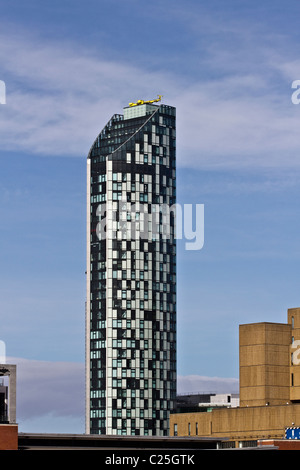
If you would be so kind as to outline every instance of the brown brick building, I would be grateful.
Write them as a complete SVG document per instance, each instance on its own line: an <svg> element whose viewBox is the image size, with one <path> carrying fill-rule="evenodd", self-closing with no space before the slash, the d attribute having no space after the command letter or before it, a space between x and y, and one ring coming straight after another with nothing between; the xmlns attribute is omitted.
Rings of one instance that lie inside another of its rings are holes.
<svg viewBox="0 0 300 470"><path fill-rule="evenodd" d="M18 426L15 424L0 424L0 451L7 450L17 450L18 448Z"/></svg>
<svg viewBox="0 0 300 470"><path fill-rule="evenodd" d="M227 437L229 441L228 445L236 446L251 445L256 445L257 441L263 439L284 439L286 427L300 427L300 353L300 317L300 308L288 309L287 324L271 323L261 323L240 325L239 330L240 391L240 406L236 408L215 409L210 412L172 414L170 418L170 431L171 435L185 436L190 435L217 437Z"/></svg>

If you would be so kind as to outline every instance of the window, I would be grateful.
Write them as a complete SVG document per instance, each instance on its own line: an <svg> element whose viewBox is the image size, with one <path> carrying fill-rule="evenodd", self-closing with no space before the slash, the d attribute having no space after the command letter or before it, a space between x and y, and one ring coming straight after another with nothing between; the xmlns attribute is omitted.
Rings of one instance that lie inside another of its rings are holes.
<svg viewBox="0 0 300 470"><path fill-rule="evenodd" d="M113 367L121 367L122 365L122 361L120 359L116 360L118 359L113 359Z"/></svg>
<svg viewBox="0 0 300 470"><path fill-rule="evenodd" d="M177 423L174 423L174 436L175 436L179 435L176 433L178 433L177 428Z"/></svg>

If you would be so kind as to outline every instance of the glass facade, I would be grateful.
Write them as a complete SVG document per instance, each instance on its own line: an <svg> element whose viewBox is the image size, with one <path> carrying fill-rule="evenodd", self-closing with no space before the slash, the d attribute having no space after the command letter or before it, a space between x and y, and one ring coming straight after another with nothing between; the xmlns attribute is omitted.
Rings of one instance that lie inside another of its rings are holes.
<svg viewBox="0 0 300 470"><path fill-rule="evenodd" d="M91 148L87 160L87 282L86 317L86 432L94 434L137 435L169 435L169 413L173 408L176 396L176 258L175 213L172 206L176 203L176 115L174 106L144 104L134 108L124 108L124 115L115 114L99 134Z"/></svg>

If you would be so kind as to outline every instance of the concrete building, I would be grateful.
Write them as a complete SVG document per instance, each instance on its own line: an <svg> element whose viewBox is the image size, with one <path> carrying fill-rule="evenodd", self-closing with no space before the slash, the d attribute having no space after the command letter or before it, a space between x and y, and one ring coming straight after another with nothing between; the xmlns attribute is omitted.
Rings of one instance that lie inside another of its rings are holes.
<svg viewBox="0 0 300 470"><path fill-rule="evenodd" d="M191 412L210 411L214 408L223 407L234 407L239 406L239 395L230 393L219 394L215 393L193 393L189 394L184 394L176 396L176 413Z"/></svg>
<svg viewBox="0 0 300 470"><path fill-rule="evenodd" d="M0 364L0 376L1 380L0 387L0 450L16 450L18 447L18 427L16 423L16 366L11 364Z"/></svg>
<svg viewBox="0 0 300 470"><path fill-rule="evenodd" d="M0 364L0 378L2 378L2 382L0 384L0 422L5 423L9 423L13 424L16 423L16 365L10 364ZM4 383L4 378L8 378L8 383Z"/></svg>
<svg viewBox="0 0 300 470"><path fill-rule="evenodd" d="M175 217L173 209L176 199L176 113L174 107L150 102L139 102L124 108L124 114L114 114L97 137L89 152L87 162L87 289L86 312L86 433L96 434L168 436L169 414L173 408L176 395L176 260Z"/></svg>
<svg viewBox="0 0 300 470"><path fill-rule="evenodd" d="M227 446L256 446L259 440L280 440L285 439L285 428L300 427L300 353L300 312L300 308L288 309L287 323L261 323L240 325L239 330L240 389L240 406L235 408L214 409L210 412L202 413L190 413L172 414L170 418L170 434L181 436L193 435L228 438Z"/></svg>

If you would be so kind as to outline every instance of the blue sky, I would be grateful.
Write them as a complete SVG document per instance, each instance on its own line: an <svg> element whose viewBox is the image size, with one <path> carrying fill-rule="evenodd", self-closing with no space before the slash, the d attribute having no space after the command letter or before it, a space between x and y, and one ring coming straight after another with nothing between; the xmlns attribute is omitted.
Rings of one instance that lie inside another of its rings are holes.
<svg viewBox="0 0 300 470"><path fill-rule="evenodd" d="M299 36L298 20L300 7L297 1L259 1L133 0L67 0L44 2L33 0L0 0L0 79L6 83L6 105L0 105L0 213L1 217L0 290L1 340L5 342L7 356L17 363L19 373L18 404L19 424L22 431L84 432L83 381L84 343L86 175L86 157L95 137L114 113L119 113L131 101L154 98L162 93L164 102L177 107L177 187L179 204L205 204L205 244L201 251L186 251L184 241L178 242L178 370L180 391L236 389L238 378L238 324L262 321L286 322L287 308L300 306L299 281L300 186L300 143L299 138L300 106L291 103L292 81L300 79ZM71 405L67 394L75 387L76 391Z"/></svg>

